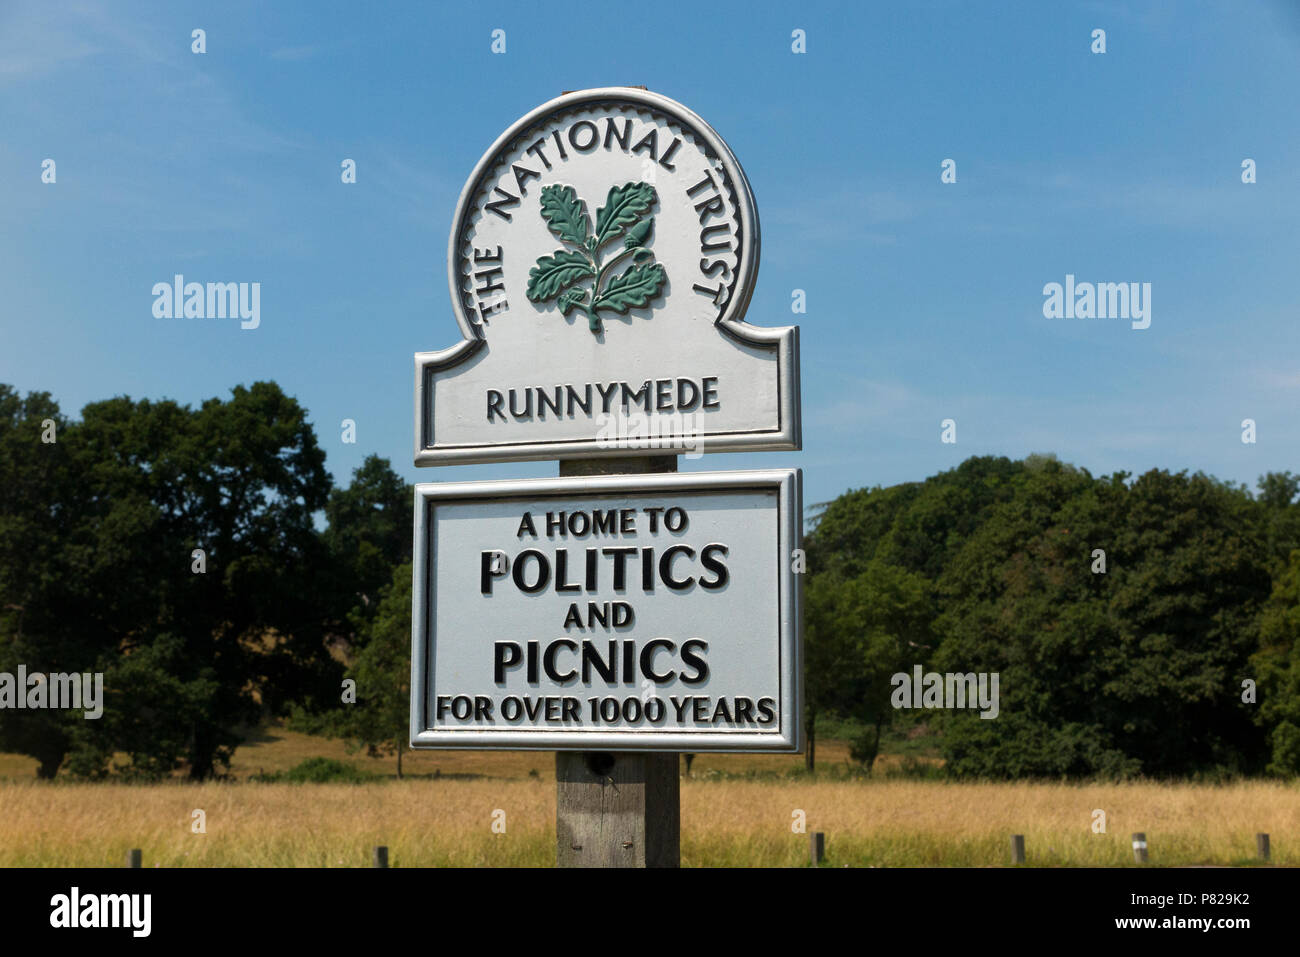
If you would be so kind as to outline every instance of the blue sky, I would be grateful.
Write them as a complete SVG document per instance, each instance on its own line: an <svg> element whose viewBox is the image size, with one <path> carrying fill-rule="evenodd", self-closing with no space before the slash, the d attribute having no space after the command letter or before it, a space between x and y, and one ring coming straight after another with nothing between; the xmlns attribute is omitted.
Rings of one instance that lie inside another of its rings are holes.
<svg viewBox="0 0 1300 957"><path fill-rule="evenodd" d="M308 408L335 477L344 483L366 453L382 453L411 481L554 475L554 463L423 469L411 466L412 353L451 346L459 335L449 304L444 258L455 200L477 159L515 118L566 89L641 83L696 110L730 143L752 183L762 224L762 259L748 320L761 325L801 324L804 452L705 456L684 469L802 466L810 504L855 487L920 479L975 454L1050 452L1095 472L1195 469L1250 484L1265 470L1300 470L1300 99L1300 5L1291 2L1153 3L767 3L76 4L7 0L0 8L0 382L53 393L67 412L118 393L196 403L243 383L273 378ZM261 325L153 318L151 287L179 272L195 280L261 282ZM1071 273L1081 281L1152 283L1152 326L1134 331L1126 321L1044 319L1042 287ZM340 183L342 159L357 161L357 184ZM807 290L807 314L790 314L794 288ZM957 420L957 444L939 442L944 418ZM1242 419L1258 422L1257 444L1241 443ZM957 183L939 182L943 159L957 161ZM1241 161L1256 160L1258 183L1241 183ZM356 445L341 442L342 419L357 421ZM1106 53L1090 53L1092 29L1106 30ZM192 29L206 30L207 53L191 53ZM807 53L791 53L791 30L806 31ZM57 183L41 183L43 159L56 160ZM506 30L506 53L491 53L491 32Z"/></svg>

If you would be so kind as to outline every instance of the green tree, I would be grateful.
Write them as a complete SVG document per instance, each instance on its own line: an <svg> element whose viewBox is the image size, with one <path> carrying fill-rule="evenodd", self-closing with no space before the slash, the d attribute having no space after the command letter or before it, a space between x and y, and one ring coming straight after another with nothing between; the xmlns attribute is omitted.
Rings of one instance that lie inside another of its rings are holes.
<svg viewBox="0 0 1300 957"><path fill-rule="evenodd" d="M1135 767L1108 741L1101 723L1096 661L1114 638L1101 591L1111 583L1106 575L1094 573L1093 548L1111 546L1117 496L1124 494L1123 476L1112 482L1095 482L1086 472L1042 459L1018 479L1014 497L998 506L966 542L939 582L941 613L935 625L941 640L934 663L939 672L999 674L999 713L996 719L981 718L978 711L937 712L934 723L942 735L942 748L950 774L986 777L1131 773Z"/></svg>
<svg viewBox="0 0 1300 957"><path fill-rule="evenodd" d="M1291 552L1286 570L1277 580L1260 620L1260 646L1251 661L1258 699L1256 723L1267 733L1268 771L1273 774L1288 776L1300 775L1300 548Z"/></svg>
<svg viewBox="0 0 1300 957"><path fill-rule="evenodd" d="M834 650L834 657L815 661L820 703L837 716L852 719L866 730L850 742L850 756L870 770L878 754L882 730L891 724L896 714L891 702L892 676L928 656L931 643L931 588L922 575L875 559L855 578L837 581L823 576L814 589L813 647L824 646Z"/></svg>
<svg viewBox="0 0 1300 957"><path fill-rule="evenodd" d="M1286 573L1290 552L1300 548L1300 474L1282 472L1265 474L1259 478L1257 499L1262 507L1262 518L1265 523L1265 536L1268 552L1275 562L1275 579Z"/></svg>
<svg viewBox="0 0 1300 957"><path fill-rule="evenodd" d="M57 522L48 569L6 560L6 593L31 595L20 626L34 651L24 651L29 668L105 672L106 710L102 720L73 722L67 736L40 735L42 769L56 768L68 754L77 773L100 775L115 750L128 753L122 772L153 777L185 764L192 778L207 778L228 763L243 726L284 710L288 702L336 683L340 668L326 652L334 601L321 574L328 558L312 517L325 507L330 482L305 411L271 382L233 389L230 400L208 399L200 408L121 397L88 405L58 436L76 486L54 483L23 496L11 509L31 522ZM39 449L18 448L19 469L37 469Z"/></svg>
<svg viewBox="0 0 1300 957"><path fill-rule="evenodd" d="M358 621L370 621L376 612L379 592L391 582L394 568L411 559L412 542L411 523L413 488L394 472L388 459L372 454L354 471L349 486L331 490L326 509L327 527L323 537L333 559L334 571L341 577L336 586L347 595L355 596L351 611Z"/></svg>
<svg viewBox="0 0 1300 957"><path fill-rule="evenodd" d="M1270 585L1257 508L1245 491L1201 476L1151 471L1129 486L1123 474L1098 482L1054 464L1035 471L1020 495L997 511L966 545L940 586L945 602L937 667L950 672L999 672L1002 697L1000 719L988 722L971 713L943 715L944 750L952 773L985 776L1123 774L1161 775L1257 769L1263 753L1261 737L1236 691L1256 641L1256 616ZM1094 572L1098 548L1106 552L1106 573Z"/></svg>
<svg viewBox="0 0 1300 957"><path fill-rule="evenodd" d="M25 398L9 385L0 384L0 672L16 674L20 664L33 673L84 671L98 656L94 638L83 630L75 617L77 573L81 555L77 516L78 472L69 453L69 424L48 392L29 392ZM53 778L69 749L81 714L60 710L0 710L0 749L36 757L38 777Z"/></svg>
<svg viewBox="0 0 1300 957"><path fill-rule="evenodd" d="M329 524L323 536L331 557L330 567L335 590L350 608L339 649L349 666L346 676L356 682L356 703L346 703L337 688L317 699L305 699L292 711L291 726L304 732L349 739L372 756L397 753L399 777L409 720L408 695L394 686L381 690L393 654L400 654L404 663L396 666L402 690L409 684L409 668L412 487L395 474L388 460L372 454L354 472L349 487L332 491L326 511ZM393 592L404 592L405 611Z"/></svg>
<svg viewBox="0 0 1300 957"><path fill-rule="evenodd" d="M409 745L411 643L412 565L408 560L393 571L390 584L380 594L377 612L369 627L365 642L346 675L356 681L357 703L343 706L333 731L365 747L370 756L397 755L397 777L402 777L402 757Z"/></svg>
<svg viewBox="0 0 1300 957"><path fill-rule="evenodd" d="M889 677L899 669L925 663L932 654L935 580L951 562L966 539L984 522L993 508L1013 495L1026 467L1005 458L971 458L956 468L920 482L850 491L823 507L805 541L811 574L806 590L805 683L807 701L805 723L808 733L807 768L814 768L817 715L829 714L865 722L866 732L851 745L854 753L870 767L878 750L880 732L893 721L892 707L887 710Z"/></svg>

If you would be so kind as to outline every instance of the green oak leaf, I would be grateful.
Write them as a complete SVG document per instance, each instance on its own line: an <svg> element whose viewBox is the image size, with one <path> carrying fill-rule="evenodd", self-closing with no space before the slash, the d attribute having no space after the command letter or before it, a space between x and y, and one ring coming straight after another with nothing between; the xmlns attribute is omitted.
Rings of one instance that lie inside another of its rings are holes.
<svg viewBox="0 0 1300 957"><path fill-rule="evenodd" d="M653 228L654 218L650 217L639 222L629 230L624 242L625 248L630 249L644 246Z"/></svg>
<svg viewBox="0 0 1300 957"><path fill-rule="evenodd" d="M566 287L581 278L594 275L595 271L588 259L582 253L571 251L559 250L551 256L539 258L529 273L529 280L526 293L528 299L535 302L543 302L550 299Z"/></svg>
<svg viewBox="0 0 1300 957"><path fill-rule="evenodd" d="M611 187L608 194L606 204L598 210L596 220L596 245L601 246L607 241L617 236L627 227L635 223L647 211L657 198L654 187L644 182L630 182L618 187Z"/></svg>
<svg viewBox="0 0 1300 957"><path fill-rule="evenodd" d="M661 287L666 280L666 275L662 265L656 263L652 265L634 265L620 275L612 279L594 303L593 307L609 308L619 313L625 313L630 307L642 307L659 295Z"/></svg>
<svg viewBox="0 0 1300 957"><path fill-rule="evenodd" d="M542 214L552 232L561 240L582 246L588 238L590 224L582 203L571 186L563 185L549 185L541 189L541 206Z"/></svg>
<svg viewBox="0 0 1300 957"><path fill-rule="evenodd" d="M576 306L583 302L587 295L587 290L581 289L569 289L562 293L558 299L558 303L561 313L566 316Z"/></svg>

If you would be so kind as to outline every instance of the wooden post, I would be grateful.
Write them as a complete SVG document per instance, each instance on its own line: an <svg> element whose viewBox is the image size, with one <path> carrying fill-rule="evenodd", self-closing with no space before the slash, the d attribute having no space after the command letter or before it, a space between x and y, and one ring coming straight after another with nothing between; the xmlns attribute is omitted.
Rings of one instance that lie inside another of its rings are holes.
<svg viewBox="0 0 1300 957"><path fill-rule="evenodd" d="M127 868L142 868L142 853L141 849L132 849L128 851L127 860Z"/></svg>
<svg viewBox="0 0 1300 957"><path fill-rule="evenodd" d="M680 791L679 758L676 752L581 752L556 751L557 837L556 862L558 867L680 867ZM583 460L562 460L559 464L560 477L676 472L676 455L646 456Z"/></svg>
<svg viewBox="0 0 1300 957"><path fill-rule="evenodd" d="M375 846L373 849L373 868L388 868L388 850L387 846Z"/></svg>
<svg viewBox="0 0 1300 957"><path fill-rule="evenodd" d="M1144 864L1148 862L1148 850L1145 832L1135 832L1132 836L1132 844L1134 853L1135 863Z"/></svg>
<svg viewBox="0 0 1300 957"><path fill-rule="evenodd" d="M825 853L825 849L824 832L814 832L810 834L810 862L813 867L818 867L824 861Z"/></svg>
<svg viewBox="0 0 1300 957"><path fill-rule="evenodd" d="M680 797L677 753L662 752L630 753L589 752L557 752L557 867L677 867L680 863Z"/></svg>
<svg viewBox="0 0 1300 957"><path fill-rule="evenodd" d="M1269 834L1265 833L1257 833L1256 837L1257 849L1257 857L1261 860L1266 862L1270 860L1270 841Z"/></svg>
<svg viewBox="0 0 1300 957"><path fill-rule="evenodd" d="M1012 864L1021 864L1025 863L1025 840L1023 835L1017 834L1011 835L1011 858Z"/></svg>

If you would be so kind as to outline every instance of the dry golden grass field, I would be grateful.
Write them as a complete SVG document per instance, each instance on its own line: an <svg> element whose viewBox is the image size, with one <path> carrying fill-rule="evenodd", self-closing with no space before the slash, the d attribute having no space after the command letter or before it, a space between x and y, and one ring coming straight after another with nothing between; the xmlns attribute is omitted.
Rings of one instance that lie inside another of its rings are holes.
<svg viewBox="0 0 1300 957"><path fill-rule="evenodd" d="M387 844L392 866L548 866L553 862L555 799L553 754L520 752L424 753L405 757L406 781L393 779L394 761L347 754L341 744L274 729L238 751L232 769L237 779L287 769L308 756L329 755L390 776L364 784L274 784L242 781L193 785L179 781L153 785L37 783L29 759L0 755L0 866L118 866L132 846L143 849L145 866L366 866L373 844ZM1257 781L1219 786L1192 784L960 784L889 777L855 780L783 776L802 765L802 756L699 755L682 786L682 864L689 866L801 866L807 861L807 835L791 832L796 810L805 814L808 830L826 832L828 864L853 866L1000 865L1007 863L1009 834L1024 833L1029 865L1132 865L1131 832L1146 831L1152 865L1252 864L1255 832L1271 833L1273 864L1300 864L1300 786ZM847 758L844 744L819 743L818 764L829 772ZM1106 811L1106 834L1092 833L1093 809ZM191 833L193 810L205 811L206 834ZM505 811L505 834L492 831L497 810Z"/></svg>

